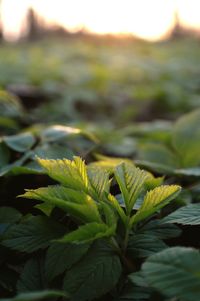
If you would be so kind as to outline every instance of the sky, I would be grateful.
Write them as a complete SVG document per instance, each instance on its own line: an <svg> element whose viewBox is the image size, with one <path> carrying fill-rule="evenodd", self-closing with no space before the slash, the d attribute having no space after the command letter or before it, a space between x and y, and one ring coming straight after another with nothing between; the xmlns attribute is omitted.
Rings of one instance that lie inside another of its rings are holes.
<svg viewBox="0 0 200 301"><path fill-rule="evenodd" d="M200 0L55 0L2 0L2 19L4 35L7 39L17 39L24 29L24 21L28 7L33 7L38 13L46 18L49 23L57 23L73 31L84 28L89 31L101 34L106 33L132 33L142 38L149 40L157 40L163 37L172 27L174 23L174 15L177 10L182 24L195 28L200 28Z"/></svg>

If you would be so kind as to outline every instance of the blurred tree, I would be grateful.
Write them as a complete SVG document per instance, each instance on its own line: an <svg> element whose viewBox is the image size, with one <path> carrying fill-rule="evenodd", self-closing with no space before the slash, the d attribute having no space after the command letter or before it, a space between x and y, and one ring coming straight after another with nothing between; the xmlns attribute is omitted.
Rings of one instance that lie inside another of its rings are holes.
<svg viewBox="0 0 200 301"><path fill-rule="evenodd" d="M28 11L27 16L28 33L28 38L31 40L35 39L37 37L39 29L37 17L35 12L31 7Z"/></svg>

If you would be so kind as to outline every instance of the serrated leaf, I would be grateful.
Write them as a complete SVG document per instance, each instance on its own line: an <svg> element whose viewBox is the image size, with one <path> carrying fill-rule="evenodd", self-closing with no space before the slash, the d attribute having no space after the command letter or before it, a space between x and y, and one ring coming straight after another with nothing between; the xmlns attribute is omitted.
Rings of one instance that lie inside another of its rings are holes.
<svg viewBox="0 0 200 301"><path fill-rule="evenodd" d="M128 253L135 258L139 257L140 258L148 257L149 256L162 250L166 248L167 246L163 241L154 235L144 234L135 234L130 238L128 246Z"/></svg>
<svg viewBox="0 0 200 301"><path fill-rule="evenodd" d="M17 283L17 291L18 293L25 292L39 291L45 289L46 287L44 273L44 269L42 260L39 258L33 258L29 260L28 260L25 265L21 273L19 279Z"/></svg>
<svg viewBox="0 0 200 301"><path fill-rule="evenodd" d="M54 179L58 181L65 186L72 189L86 191L87 193L88 185L88 178L87 173L86 166L84 162L80 157L74 157L73 161L67 159L59 160L52 160L38 159L38 163L44 168L49 176Z"/></svg>
<svg viewBox="0 0 200 301"><path fill-rule="evenodd" d="M158 290L162 293L170 297L175 297L182 300L187 301L200 301L200 256L199 251L191 248L177 247L167 249L148 258L146 262L143 264L142 269L143 273L149 284L151 286Z"/></svg>
<svg viewBox="0 0 200 301"><path fill-rule="evenodd" d="M105 198L105 195L108 194L110 186L109 176L109 172L101 168L88 167L87 172L88 170L89 184L89 191L92 196L98 201L99 201Z"/></svg>
<svg viewBox="0 0 200 301"><path fill-rule="evenodd" d="M121 274L121 266L120 261L118 256L110 251L104 250L96 250L94 247L82 260L69 271L66 274L64 280L64 288L71 296L71 301L79 301L92 300L97 298L105 294L114 287L117 283Z"/></svg>
<svg viewBox="0 0 200 301"><path fill-rule="evenodd" d="M197 204L190 204L186 206L182 207L175 211L170 214L163 219L162 220L163 223L175 223L185 225L200 225L200 205L199 203Z"/></svg>
<svg viewBox="0 0 200 301"><path fill-rule="evenodd" d="M150 178L150 174L147 172L138 168L133 165L125 163L123 163L115 168L115 177L118 183L123 196L124 201L126 205L127 212L130 213L140 193L142 192L145 181Z"/></svg>
<svg viewBox="0 0 200 301"><path fill-rule="evenodd" d="M154 189L150 191L145 195L144 200L141 207L140 208L134 216L132 216L130 224L132 225L150 216L154 213L159 210L166 205L176 197L179 193L181 189L181 187L177 185L162 185L164 186L157 187Z"/></svg>
<svg viewBox="0 0 200 301"><path fill-rule="evenodd" d="M7 247L18 251L30 253L40 249L46 248L49 244L51 240L56 239L62 236L66 232L65 228L56 222L46 217L38 216L32 216L20 224L10 227L6 233L4 238L1 244Z"/></svg>
<svg viewBox="0 0 200 301"><path fill-rule="evenodd" d="M73 216L83 221L90 222L101 222L101 218L99 214L98 209L96 204L89 195L87 195L83 192L76 191L59 185L54 186L50 186L33 190L27 190L26 194L19 196L22 197L40 200L50 205L58 207L66 212L70 213Z"/></svg>
<svg viewBox="0 0 200 301"><path fill-rule="evenodd" d="M63 273L65 270L70 269L73 265L74 264L80 260L83 255L87 252L90 246L89 244L78 245L65 243L54 243L48 248L46 256L45 265L45 273L48 280L49 281L50 281L58 275Z"/></svg>
<svg viewBox="0 0 200 301"><path fill-rule="evenodd" d="M28 150L34 145L35 141L36 141L34 136L30 133L24 133L20 134L11 136L5 136L3 139L3 140L7 146L15 151L20 152L24 152Z"/></svg>
<svg viewBox="0 0 200 301"><path fill-rule="evenodd" d="M163 220L152 220L144 225L137 233L145 234L149 235L153 235L161 239L167 239L177 237L181 234L181 229L177 227L177 226L173 224L169 224L163 223Z"/></svg>
<svg viewBox="0 0 200 301"><path fill-rule="evenodd" d="M58 242L70 243L74 243L78 244L83 243L88 243L100 238L112 236L114 233L115 229L115 225L109 227L105 224L101 223L89 223L82 226L81 226L76 230L67 234L57 241L60 241Z"/></svg>

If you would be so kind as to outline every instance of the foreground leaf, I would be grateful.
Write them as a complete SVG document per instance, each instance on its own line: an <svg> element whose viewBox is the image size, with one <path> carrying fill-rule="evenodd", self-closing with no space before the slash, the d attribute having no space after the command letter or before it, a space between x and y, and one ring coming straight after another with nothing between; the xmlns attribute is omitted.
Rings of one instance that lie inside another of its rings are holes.
<svg viewBox="0 0 200 301"><path fill-rule="evenodd" d="M52 160L38 159L38 163L44 168L49 176L63 184L65 186L76 190L80 190L87 191L88 185L88 178L87 173L86 166L83 160L79 157L74 157L73 161L67 159L59 160Z"/></svg>
<svg viewBox="0 0 200 301"><path fill-rule="evenodd" d="M147 257L162 250L166 248L167 246L163 241L156 236L155 235L141 234L136 234L138 235L134 235L130 238L128 246L128 253L134 258L138 257L142 258Z"/></svg>
<svg viewBox="0 0 200 301"><path fill-rule="evenodd" d="M179 194L181 187L176 185L162 185L164 186L157 187L146 194L142 205L138 211L131 219L131 224L134 224L148 217L166 205L171 201Z"/></svg>
<svg viewBox="0 0 200 301"><path fill-rule="evenodd" d="M50 281L55 277L60 274L61 274L66 270L72 267L72 265L79 261L84 254L88 251L90 245L89 244L77 245L65 243L54 243L48 248L46 256L45 265L45 273L48 280L49 281Z"/></svg>
<svg viewBox="0 0 200 301"><path fill-rule="evenodd" d="M66 229L62 226L56 222L46 217L39 216L35 217L36 216L32 216L20 224L12 226L7 232L1 244L7 247L18 251L30 253L35 251L39 249L46 248L49 244L51 240L61 237L65 233Z"/></svg>
<svg viewBox="0 0 200 301"><path fill-rule="evenodd" d="M27 190L25 194L19 197L23 197L32 199L41 200L50 205L55 206L69 213L73 216L83 221L92 222L101 222L101 220L96 203L92 199L91 197L82 192L77 191L58 185L54 186L50 186L33 190Z"/></svg>
<svg viewBox="0 0 200 301"><path fill-rule="evenodd" d="M122 163L122 164L116 167L115 173L115 177L118 183L123 196L124 201L126 205L127 212L130 213L140 193L142 192L145 181L150 178L150 174L145 171L135 167L134 165L125 163Z"/></svg>
<svg viewBox="0 0 200 301"><path fill-rule="evenodd" d="M143 264L142 269L143 273L149 284L151 286L158 290L162 293L170 297L175 297L182 300L187 301L200 301L200 256L199 251L191 248L177 247L173 247L175 248L170 248L149 257L147 261Z"/></svg>
<svg viewBox="0 0 200 301"><path fill-rule="evenodd" d="M199 203L197 204L191 204L187 206L182 207L179 209L173 212L167 216L161 221L164 223L175 223L185 225L200 225L200 205Z"/></svg>
<svg viewBox="0 0 200 301"><path fill-rule="evenodd" d="M114 254L109 250L96 250L94 247L83 259L83 260L66 273L64 280L64 288L71 296L71 301L82 301L95 299L103 295L113 288L117 283L121 274L121 266L120 261L118 256Z"/></svg>
<svg viewBox="0 0 200 301"><path fill-rule="evenodd" d="M109 227L105 224L101 223L88 223L88 224L81 226L76 230L66 235L57 241L61 242L65 242L78 243L76 244L82 243L86 243L91 242L97 239L105 237L108 237L114 234L115 226L114 224L114 227Z"/></svg>

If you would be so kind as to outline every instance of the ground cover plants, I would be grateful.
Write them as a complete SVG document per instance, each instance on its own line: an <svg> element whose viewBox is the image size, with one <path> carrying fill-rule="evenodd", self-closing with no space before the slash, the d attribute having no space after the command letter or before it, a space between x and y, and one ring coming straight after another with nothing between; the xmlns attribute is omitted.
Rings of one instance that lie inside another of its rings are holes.
<svg viewBox="0 0 200 301"><path fill-rule="evenodd" d="M152 45L137 41L86 41L80 39L58 45L54 42L52 50L55 54L50 53L49 46L53 41L37 42L33 45L23 44L14 53L10 46L3 45L0 51L9 53L6 60L1 63L6 71L0 75L2 90L0 94L0 290L0 300L9 301L60 300L83 301L91 300L106 301L200 301L200 255L199 251L200 211L200 121L198 74L198 40L191 40L193 48L183 40ZM46 50L46 54L40 74L38 62ZM21 50L25 55L19 61L15 54ZM27 69L26 56L31 58L31 69ZM41 101L37 95L45 96ZM64 47L68 50L66 55Z"/></svg>

